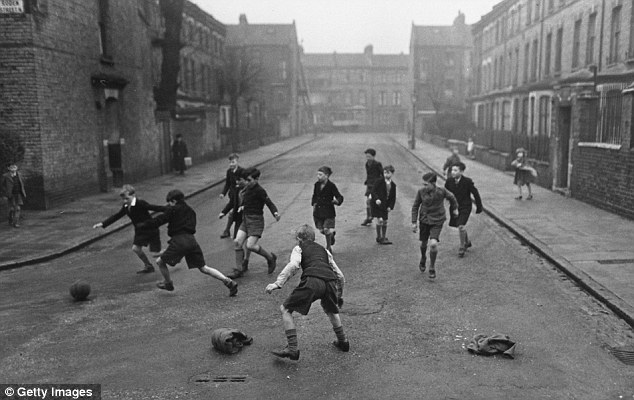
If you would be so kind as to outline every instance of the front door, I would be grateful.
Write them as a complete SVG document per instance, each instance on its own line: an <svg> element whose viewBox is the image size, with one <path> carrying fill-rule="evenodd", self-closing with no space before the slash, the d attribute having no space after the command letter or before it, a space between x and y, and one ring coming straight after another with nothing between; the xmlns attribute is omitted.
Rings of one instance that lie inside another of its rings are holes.
<svg viewBox="0 0 634 400"><path fill-rule="evenodd" d="M568 189L569 185L569 176L570 168L569 164L570 156L570 140L571 118L571 106L559 107L559 129L560 135L558 155L559 157L557 180L555 186L562 188Z"/></svg>

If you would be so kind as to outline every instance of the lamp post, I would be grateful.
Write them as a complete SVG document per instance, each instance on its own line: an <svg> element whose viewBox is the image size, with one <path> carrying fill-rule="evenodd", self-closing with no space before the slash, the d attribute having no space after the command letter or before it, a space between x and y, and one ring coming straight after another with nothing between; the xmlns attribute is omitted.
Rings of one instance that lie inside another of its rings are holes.
<svg viewBox="0 0 634 400"><path fill-rule="evenodd" d="M412 105L412 121L411 138L409 143L411 150L415 149L416 141L415 135L416 131L416 112L417 98L415 93L411 95Z"/></svg>

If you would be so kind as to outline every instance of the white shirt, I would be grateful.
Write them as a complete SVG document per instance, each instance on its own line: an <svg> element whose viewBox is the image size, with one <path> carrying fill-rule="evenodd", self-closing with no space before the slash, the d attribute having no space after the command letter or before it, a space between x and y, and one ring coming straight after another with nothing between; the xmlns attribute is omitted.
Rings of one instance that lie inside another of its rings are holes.
<svg viewBox="0 0 634 400"><path fill-rule="evenodd" d="M299 271L301 270L301 266L302 252L301 247L298 245L293 248L291 253L289 262L280 273L275 283L280 288L293 276ZM331 268L335 273L341 283L345 283L345 277L334 260L331 253L326 249L328 256L328 261Z"/></svg>

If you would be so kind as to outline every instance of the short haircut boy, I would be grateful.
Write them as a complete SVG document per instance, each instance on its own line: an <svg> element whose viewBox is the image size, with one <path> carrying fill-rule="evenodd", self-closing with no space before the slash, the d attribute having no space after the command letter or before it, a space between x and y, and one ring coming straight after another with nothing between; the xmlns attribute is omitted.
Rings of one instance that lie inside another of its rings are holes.
<svg viewBox="0 0 634 400"><path fill-rule="evenodd" d="M131 196L135 194L135 189L132 185L126 184L122 186L122 187L119 194L122 196L125 194L129 195Z"/></svg>
<svg viewBox="0 0 634 400"><path fill-rule="evenodd" d="M239 159L239 154L235 153L231 153L228 157L229 160Z"/></svg>
<svg viewBox="0 0 634 400"><path fill-rule="evenodd" d="M466 169L466 165L462 162L457 162L459 163L456 163L452 166L456 166L461 170L459 171L464 171Z"/></svg>
<svg viewBox="0 0 634 400"><path fill-rule="evenodd" d="M326 166L323 166L319 168L318 171L323 173L327 175L327 176L331 176L332 174L332 169L330 167Z"/></svg>
<svg viewBox="0 0 634 400"><path fill-rule="evenodd" d="M388 172L393 173L395 172L395 168L391 165L387 165L382 169L385 171L390 171Z"/></svg>
<svg viewBox="0 0 634 400"><path fill-rule="evenodd" d="M375 155L376 157L376 150L372 148L369 148L365 150L364 154L369 154L374 157Z"/></svg>
<svg viewBox="0 0 634 400"><path fill-rule="evenodd" d="M245 170L245 179L249 177L251 177L254 179L259 179L260 175L261 177L261 173L257 168L253 167L250 167Z"/></svg>
<svg viewBox="0 0 634 400"><path fill-rule="evenodd" d="M432 172L427 172L429 173L424 174L422 178L425 182L432 183L436 183L437 177L437 175L436 174Z"/></svg>
<svg viewBox="0 0 634 400"><path fill-rule="evenodd" d="M174 190L169 191L166 197L166 201L168 202L173 201L178 202L183 201L185 197L183 193L179 190L178 189L174 189Z"/></svg>

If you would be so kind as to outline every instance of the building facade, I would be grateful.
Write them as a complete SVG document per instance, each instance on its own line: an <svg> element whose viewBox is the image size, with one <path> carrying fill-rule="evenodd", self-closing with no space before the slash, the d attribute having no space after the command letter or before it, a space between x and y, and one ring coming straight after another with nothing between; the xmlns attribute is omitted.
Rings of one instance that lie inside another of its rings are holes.
<svg viewBox="0 0 634 400"><path fill-rule="evenodd" d="M632 0L507 0L500 3L473 26L474 45L472 93L469 101L472 122L478 127L475 143L506 158L502 165L508 166L514 149L524 146L540 171L539 184L627 216L634 217L634 202L630 194L634 189L633 175L634 157L630 149L634 146L632 124L632 84L634 80L634 9Z"/></svg>
<svg viewBox="0 0 634 400"><path fill-rule="evenodd" d="M305 132L309 123L307 112L306 89L304 83L295 23L289 24L250 24L243 13L237 25L227 25L226 50L239 51L248 56L250 61L259 67L259 91L248 99L242 99L242 111L239 110L240 125L246 134L260 141L265 137L286 137L295 136Z"/></svg>
<svg viewBox="0 0 634 400"><path fill-rule="evenodd" d="M410 107L410 98L407 92L408 55L399 54L373 54L373 47L369 44L362 53L342 54L338 53L326 54L305 53L301 58L304 66L315 128L321 131L367 131L402 132L406 130Z"/></svg>
<svg viewBox="0 0 634 400"><path fill-rule="evenodd" d="M459 13L451 26L438 26L412 25L410 42L409 89L408 95L414 100L413 104L415 117L414 126L418 137L421 133L430 134L439 134L438 130L446 131L454 129L452 124L458 120L465 112L470 83L471 71L471 64L470 60L473 42L469 26L465 24L465 14Z"/></svg>

